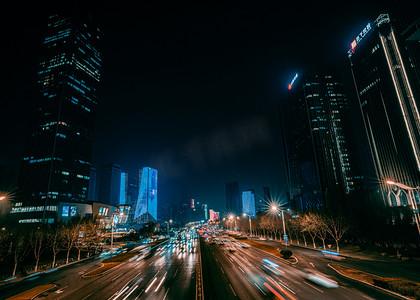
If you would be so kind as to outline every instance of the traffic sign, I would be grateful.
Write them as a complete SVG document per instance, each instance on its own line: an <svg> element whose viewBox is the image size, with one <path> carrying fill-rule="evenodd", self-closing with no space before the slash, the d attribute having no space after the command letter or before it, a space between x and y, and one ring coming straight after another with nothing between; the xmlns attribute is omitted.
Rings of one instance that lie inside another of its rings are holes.
<svg viewBox="0 0 420 300"><path fill-rule="evenodd" d="M287 235L283 235L284 243L286 243L287 245L288 241L288 236Z"/></svg>

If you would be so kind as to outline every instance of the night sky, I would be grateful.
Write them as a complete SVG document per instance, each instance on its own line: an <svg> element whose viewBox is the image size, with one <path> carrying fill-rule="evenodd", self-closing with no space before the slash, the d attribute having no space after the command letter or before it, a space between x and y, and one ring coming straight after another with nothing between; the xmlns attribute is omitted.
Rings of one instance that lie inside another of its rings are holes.
<svg viewBox="0 0 420 300"><path fill-rule="evenodd" d="M129 172L137 172L140 167L150 166L159 170L159 201L173 202L181 185L187 185L193 198L217 210L224 211L224 184L228 181L239 181L241 189L255 188L257 197L262 197L262 185L270 185L274 197L283 198L287 195L278 106L287 94L287 85L296 72L303 69L326 71L331 68L341 75L347 87L349 99L354 104L355 98L352 84L349 80L350 68L346 53L350 43L366 24L394 6L384 1L311 2L293 1L289 3L282 1L231 2L218 5L211 1L187 5L177 1L137 1L136 6L120 1L81 1L77 3L60 4L60 8L88 5L96 22L104 33L102 48L104 68L96 124L93 159L94 166L98 167L104 163L116 163ZM13 172L12 179L16 180L23 149L24 137L34 95L37 66L43 29L49 14L54 12L55 2L28 2L6 1L1 8L2 61L0 136L0 164L5 165Z"/></svg>

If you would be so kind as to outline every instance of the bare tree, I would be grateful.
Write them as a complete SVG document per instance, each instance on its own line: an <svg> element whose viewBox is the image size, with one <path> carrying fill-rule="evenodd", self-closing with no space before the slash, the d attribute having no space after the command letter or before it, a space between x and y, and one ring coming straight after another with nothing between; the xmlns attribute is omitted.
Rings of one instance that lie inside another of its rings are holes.
<svg viewBox="0 0 420 300"><path fill-rule="evenodd" d="M340 240L344 235L351 227L351 223L350 223L349 219L348 219L342 215L338 215L334 216L330 216L326 218L327 232L332 236L336 243L336 249L338 253L340 251L339 246L339 242Z"/></svg>
<svg viewBox="0 0 420 300"><path fill-rule="evenodd" d="M262 230L263 228L264 236L265 237L267 237L266 232L270 229L271 225L271 222L269 217L267 216L262 216L259 223L259 226Z"/></svg>
<svg viewBox="0 0 420 300"><path fill-rule="evenodd" d="M310 212L310 213L306 215L306 216L312 224L314 229L314 232L315 236L322 240L324 251L326 248L325 242L327 235L327 225L325 222L325 217L322 215L318 213L314 213Z"/></svg>
<svg viewBox="0 0 420 300"><path fill-rule="evenodd" d="M291 236L293 235L295 239L296 240L298 245L300 244L299 237L299 233L301 229L300 222L301 221L297 218L293 218L289 220L289 229Z"/></svg>
<svg viewBox="0 0 420 300"><path fill-rule="evenodd" d="M316 235L315 234L315 230L316 230L314 225L313 222L310 221L310 219L307 214L303 216L301 223L302 231L309 234L311 238L313 243L313 247L316 248L315 239ZM305 243L306 245L306 240Z"/></svg>
<svg viewBox="0 0 420 300"><path fill-rule="evenodd" d="M3 230L1 230L0 233L0 262L2 262L11 252L10 246L11 240L10 242L10 237L7 231Z"/></svg>
<svg viewBox="0 0 420 300"><path fill-rule="evenodd" d="M30 244L28 241L28 237L27 235L22 228L18 228L11 233L11 252L13 253L14 263L14 267L12 275L13 278L16 274L18 263L23 261L26 257L28 254L30 250Z"/></svg>
<svg viewBox="0 0 420 300"><path fill-rule="evenodd" d="M79 225L77 224L68 224L62 228L62 243L63 247L67 250L66 260L66 264L70 263L69 262L69 258L70 252L74 246L76 242L79 235Z"/></svg>
<svg viewBox="0 0 420 300"><path fill-rule="evenodd" d="M52 269L53 267L54 269L56 262L56 257L58 253L62 250L61 247L63 237L62 232L62 228L60 227L53 227L48 233L48 241L52 251L53 255Z"/></svg>
<svg viewBox="0 0 420 300"><path fill-rule="evenodd" d="M43 229L42 228L38 228L37 230L31 232L30 237L31 237L30 242L34 255L36 262L34 270L37 273L40 257L43 251L45 250L46 246L46 235Z"/></svg>

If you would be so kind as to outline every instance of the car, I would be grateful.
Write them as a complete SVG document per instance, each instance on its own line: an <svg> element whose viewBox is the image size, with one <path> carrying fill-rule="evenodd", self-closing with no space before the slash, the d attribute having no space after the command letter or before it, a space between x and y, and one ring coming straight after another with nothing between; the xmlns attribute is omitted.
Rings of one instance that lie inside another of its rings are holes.
<svg viewBox="0 0 420 300"><path fill-rule="evenodd" d="M260 237L259 240L264 241L266 240L266 238Z"/></svg>
<svg viewBox="0 0 420 300"><path fill-rule="evenodd" d="M230 247L228 248L230 252L235 252L236 251L236 247L234 245L230 245L232 246L228 246Z"/></svg>
<svg viewBox="0 0 420 300"><path fill-rule="evenodd" d="M327 275L319 273L319 272L313 270L305 269L303 270L302 270L304 278L314 283L322 286L328 288L337 288L339 284L335 281L327 277Z"/></svg>
<svg viewBox="0 0 420 300"><path fill-rule="evenodd" d="M220 245L224 245L225 244L224 241L220 241L219 244Z"/></svg>
<svg viewBox="0 0 420 300"><path fill-rule="evenodd" d="M244 243L243 242L241 246L244 248L250 248L250 245Z"/></svg>

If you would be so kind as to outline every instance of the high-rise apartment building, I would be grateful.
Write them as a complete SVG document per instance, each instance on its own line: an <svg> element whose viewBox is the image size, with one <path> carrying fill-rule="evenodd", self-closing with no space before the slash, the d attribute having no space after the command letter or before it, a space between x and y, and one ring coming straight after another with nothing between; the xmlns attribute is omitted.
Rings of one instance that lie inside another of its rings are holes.
<svg viewBox="0 0 420 300"><path fill-rule="evenodd" d="M226 205L228 213L233 213L238 214L242 212L242 204L240 195L239 184L238 182L229 182L225 184L226 200Z"/></svg>
<svg viewBox="0 0 420 300"><path fill-rule="evenodd" d="M293 80L289 85L289 97L283 104L280 110L285 141L284 145L287 159L289 191L292 209L300 211L331 209L344 209L346 196L352 192L354 183L352 178L347 136L346 135L345 122L348 112L348 104L343 85L331 75L318 75L307 72L295 76Z"/></svg>
<svg viewBox="0 0 420 300"><path fill-rule="evenodd" d="M87 201L95 113L97 104L97 91L100 80L100 72L102 64L101 55L98 49L98 42L101 37L101 32L94 26L89 18L82 16L75 16L54 15L49 18L41 51L41 58L38 69L36 102L31 118L24 149L24 155L18 181L18 193L12 212L16 216L20 223L53 223L57 218L57 206L59 202L82 203Z"/></svg>
<svg viewBox="0 0 420 300"><path fill-rule="evenodd" d="M377 178L380 184L383 197L383 201L386 206L404 206L409 203L405 193L398 189L395 185L391 186L386 182L392 181L410 187L418 187L420 183L420 110L419 106L420 96L420 21L417 9L406 9L394 18L387 14L381 14L372 22L367 24L357 37L351 43L348 53L351 64L351 68L368 140Z"/></svg>
<svg viewBox="0 0 420 300"><path fill-rule="evenodd" d="M119 204L122 205L129 205L128 200L128 173L124 172L121 172L120 183L120 187Z"/></svg>
<svg viewBox="0 0 420 300"><path fill-rule="evenodd" d="M157 222L157 205L158 171L155 169L149 167L145 167L139 170L139 190L137 203L136 203L134 219L137 224L144 224L150 222Z"/></svg>

